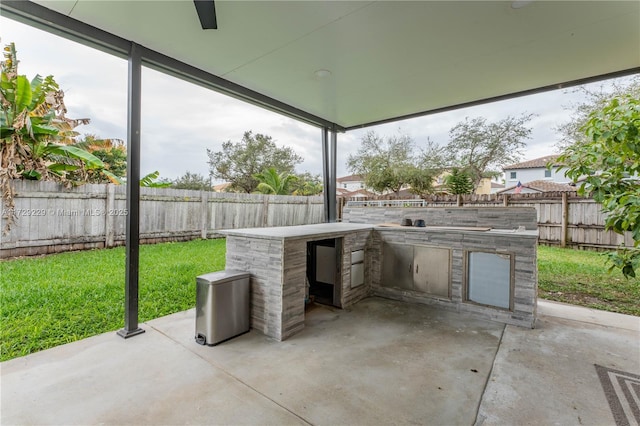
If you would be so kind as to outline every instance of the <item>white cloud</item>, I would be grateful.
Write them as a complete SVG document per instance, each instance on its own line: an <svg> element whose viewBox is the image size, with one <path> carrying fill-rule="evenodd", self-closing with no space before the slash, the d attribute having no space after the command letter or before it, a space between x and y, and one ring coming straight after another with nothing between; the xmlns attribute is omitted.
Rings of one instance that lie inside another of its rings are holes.
<svg viewBox="0 0 640 426"><path fill-rule="evenodd" d="M175 178L189 171L207 176L208 172L206 149L219 150L226 140L239 141L246 130L271 135L277 144L291 147L305 159L297 170L320 174L322 170L321 131L317 128L157 72L146 68L143 72L142 174L159 170L162 177ZM92 133L102 137L126 139L126 94L127 64L125 60L1 17L2 43L16 42L21 73L33 78L36 73L53 75L64 91L69 118L90 117L92 124L78 128L81 133ZM554 91L407 120L353 131L338 135L338 157L337 172L339 176L348 174L346 163L348 155L356 152L362 136L370 129L384 136L401 133L411 135L418 146L424 146L428 137L440 144L447 143L449 129L466 117L484 116L491 121L497 121L508 115L532 113L537 115L531 122L533 129L525 159L535 158L553 152L557 137L553 129L559 124L568 120L571 113L562 107L580 99L581 94L570 91Z"/></svg>

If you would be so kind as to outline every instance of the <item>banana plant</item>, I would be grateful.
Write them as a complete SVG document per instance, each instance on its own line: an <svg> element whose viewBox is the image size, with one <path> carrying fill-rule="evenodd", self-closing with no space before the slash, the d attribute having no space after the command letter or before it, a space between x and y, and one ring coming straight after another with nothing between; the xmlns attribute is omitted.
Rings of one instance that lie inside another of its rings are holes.
<svg viewBox="0 0 640 426"><path fill-rule="evenodd" d="M0 119L2 166L7 172L2 177L8 179L16 178L65 180L67 172L82 168L91 169L99 169L104 167L104 163L98 158L81 148L71 145L77 133L73 130L77 125L88 123L88 119L71 120L64 116L66 111L62 92L52 76L42 77L38 74L30 82L25 75L18 75L16 46L12 43L4 48L4 60L1 67L0 88L0 101L2 105L2 113Z"/></svg>
<svg viewBox="0 0 640 426"><path fill-rule="evenodd" d="M140 186L143 187L164 188L169 187L173 184L162 180L158 180L159 176L160 175L158 171L154 171L144 176L140 180Z"/></svg>
<svg viewBox="0 0 640 426"><path fill-rule="evenodd" d="M52 76L43 77L37 74L31 81L18 73L18 63L15 45L12 43L4 47L3 55L4 59L0 65L0 102L2 109L0 116L0 190L3 194L4 206L7 211L12 211L14 206L11 179L55 180L70 185L81 183L74 178L83 174L78 171L94 170L100 171L111 180L110 172L104 170L104 163L96 156L73 144L77 135L74 129L79 125L88 123L90 119L70 119L65 116L64 94ZM9 216L5 232L10 228L14 218Z"/></svg>

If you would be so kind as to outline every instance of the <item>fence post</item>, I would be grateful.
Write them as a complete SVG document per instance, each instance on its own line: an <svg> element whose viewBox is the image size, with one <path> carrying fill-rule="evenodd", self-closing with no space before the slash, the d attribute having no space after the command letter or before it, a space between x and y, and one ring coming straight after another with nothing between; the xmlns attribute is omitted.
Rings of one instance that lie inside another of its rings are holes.
<svg viewBox="0 0 640 426"><path fill-rule="evenodd" d="M201 190L201 239L207 239L208 223L208 191Z"/></svg>
<svg viewBox="0 0 640 426"><path fill-rule="evenodd" d="M116 216L108 213L115 211L115 185L111 184L106 184L105 214L105 248L114 247L115 233L115 223Z"/></svg>
<svg viewBox="0 0 640 426"><path fill-rule="evenodd" d="M265 194L264 196L263 194L263 211L262 226L267 228L268 224L268 218L269 200L269 196Z"/></svg>
<svg viewBox="0 0 640 426"><path fill-rule="evenodd" d="M457 207L459 207L463 206L463 201L462 194L457 194Z"/></svg>
<svg viewBox="0 0 640 426"><path fill-rule="evenodd" d="M504 207L508 207L509 205L509 194L505 194L507 193L503 194L503 205Z"/></svg>
<svg viewBox="0 0 640 426"><path fill-rule="evenodd" d="M562 192L562 210L561 227L560 246L564 248L567 244L568 226L568 197L566 192Z"/></svg>

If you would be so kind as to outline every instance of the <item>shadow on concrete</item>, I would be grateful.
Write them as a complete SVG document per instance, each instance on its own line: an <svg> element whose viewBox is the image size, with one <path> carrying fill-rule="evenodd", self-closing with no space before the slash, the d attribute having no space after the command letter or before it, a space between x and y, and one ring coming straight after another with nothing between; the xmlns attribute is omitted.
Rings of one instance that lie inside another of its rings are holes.
<svg viewBox="0 0 640 426"><path fill-rule="evenodd" d="M281 343L253 331L214 347L200 346L194 341L195 313L193 309L144 323L145 334L126 340L109 333L1 363L1 424L365 424L369 425L412 424L454 425L485 424L615 424L614 416L594 365L634 374L640 373L640 318L595 311L541 301L538 328L531 330L478 319L470 315L371 297L344 311L316 304L307 310L304 331ZM620 392L622 412L633 424L634 406Z"/></svg>

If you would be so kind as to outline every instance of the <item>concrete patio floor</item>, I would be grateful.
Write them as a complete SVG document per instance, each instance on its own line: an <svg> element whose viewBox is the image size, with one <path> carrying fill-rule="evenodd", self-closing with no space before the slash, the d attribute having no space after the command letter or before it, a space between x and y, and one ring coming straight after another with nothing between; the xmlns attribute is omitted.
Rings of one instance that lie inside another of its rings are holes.
<svg viewBox="0 0 640 426"><path fill-rule="evenodd" d="M530 330L477 319L469 315L371 297L344 311L313 304L307 312L304 331L283 342L275 342L253 331L214 347L199 346L194 340L194 309L143 323L146 333L125 341L112 332L6 362L1 364L1 425L48 424L256 424L379 425L402 424L456 425L533 424L615 424L625 417L629 425L640 423L640 318L540 301L537 329Z"/></svg>

